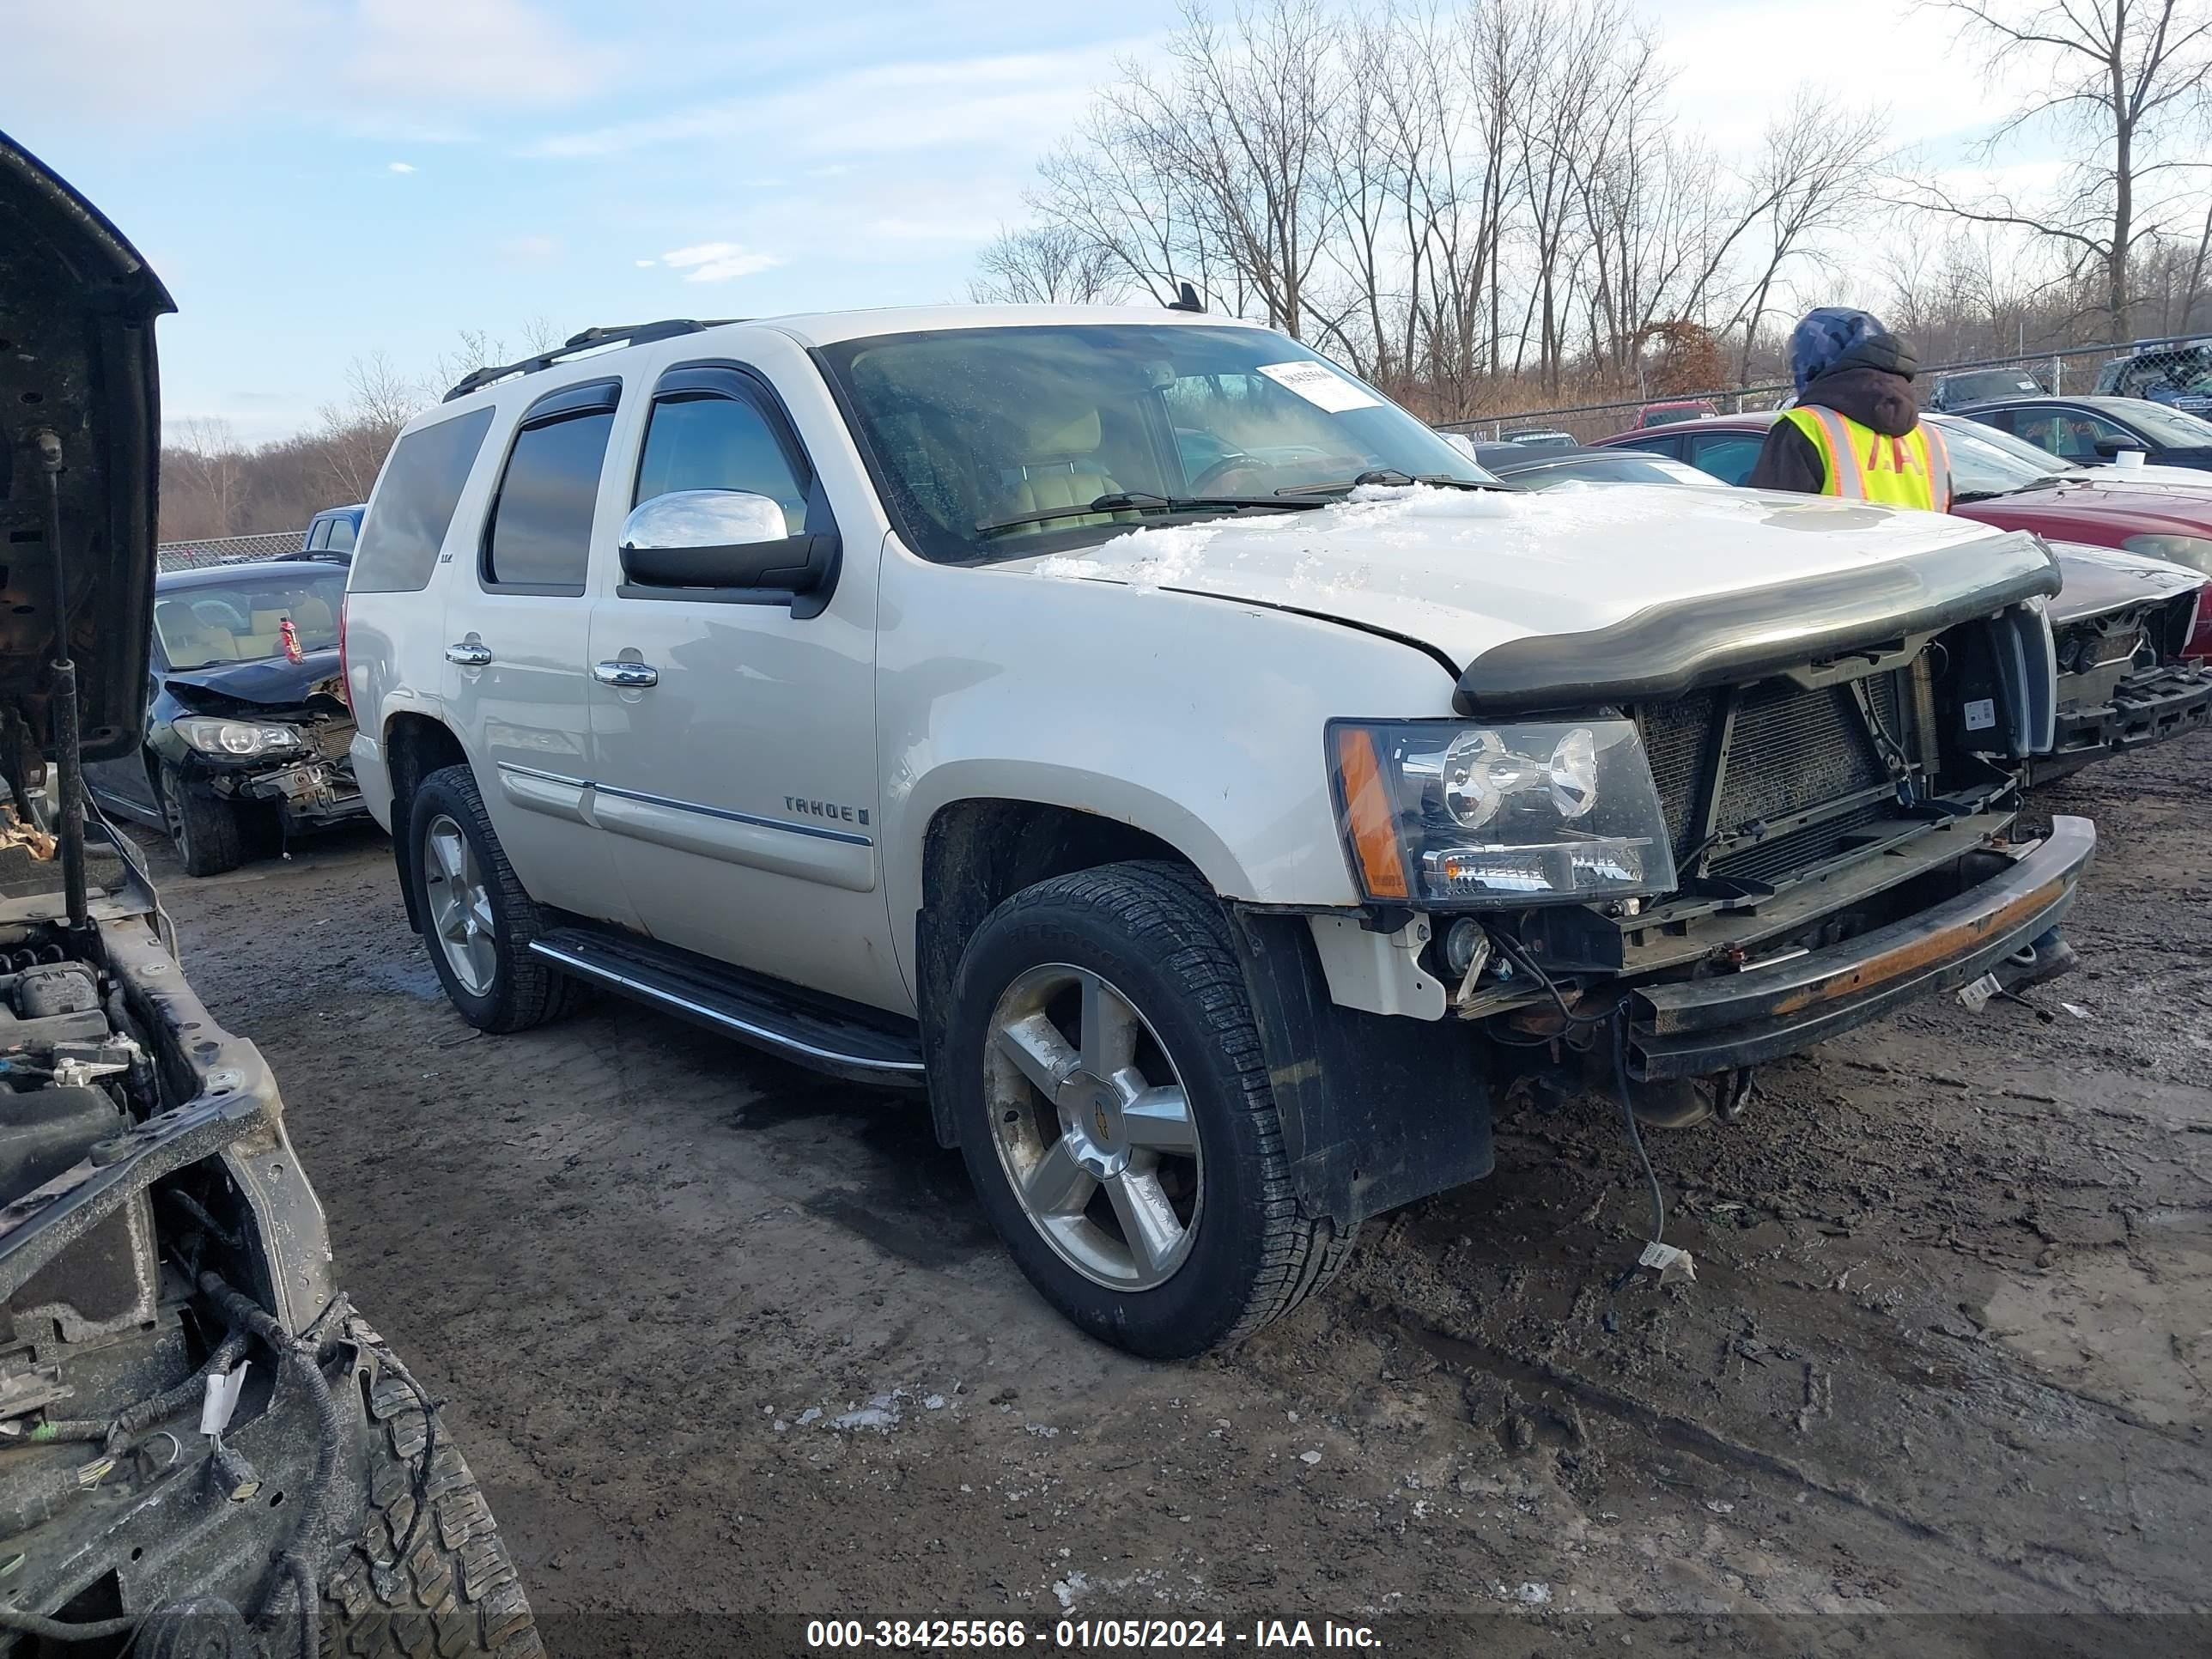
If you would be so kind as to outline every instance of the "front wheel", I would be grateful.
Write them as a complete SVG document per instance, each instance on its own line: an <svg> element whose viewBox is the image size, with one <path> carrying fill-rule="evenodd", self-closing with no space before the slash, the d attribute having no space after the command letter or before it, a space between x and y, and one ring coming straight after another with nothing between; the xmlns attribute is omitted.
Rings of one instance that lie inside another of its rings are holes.
<svg viewBox="0 0 2212 1659"><path fill-rule="evenodd" d="M195 788L174 763L163 762L159 771L161 801L164 821L177 856L188 875L198 878L225 873L239 866L246 856L244 835L238 805Z"/></svg>
<svg viewBox="0 0 2212 1659"><path fill-rule="evenodd" d="M1347 1258L1352 1235L1304 1212L1293 1186L1258 1036L1220 902L1190 871L1166 863L1126 863L1059 878L1024 890L993 911L967 945L957 977L947 1032L963 1153L987 1213L1031 1284L1074 1323L1115 1346L1151 1358L1181 1358L1242 1340L1326 1284Z"/></svg>

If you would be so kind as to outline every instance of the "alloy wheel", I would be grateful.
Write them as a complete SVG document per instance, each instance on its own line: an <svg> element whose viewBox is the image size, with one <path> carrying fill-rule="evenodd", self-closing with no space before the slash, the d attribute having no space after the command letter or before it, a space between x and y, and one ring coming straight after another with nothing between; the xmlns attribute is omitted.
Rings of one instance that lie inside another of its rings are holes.
<svg viewBox="0 0 2212 1659"><path fill-rule="evenodd" d="M1201 1151L1196 1120L1180 1073L1150 1024L1128 997L1094 971L1064 964L1046 964L1021 974L998 1000L990 1024L984 1078L996 1150L1011 1188L1033 1226L1065 1262L1099 1285L1120 1291L1147 1291L1165 1283L1182 1264L1196 1237L1201 1191Z"/></svg>
<svg viewBox="0 0 2212 1659"><path fill-rule="evenodd" d="M490 990L496 970L496 924L473 847L456 820L442 813L431 820L424 833L421 860L433 933L455 978L471 995L483 996Z"/></svg>

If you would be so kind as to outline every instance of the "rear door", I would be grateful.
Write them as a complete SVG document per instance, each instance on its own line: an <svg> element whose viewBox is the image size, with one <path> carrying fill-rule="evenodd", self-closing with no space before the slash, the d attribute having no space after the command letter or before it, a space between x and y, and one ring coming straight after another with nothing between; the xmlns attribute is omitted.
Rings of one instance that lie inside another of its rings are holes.
<svg viewBox="0 0 2212 1659"><path fill-rule="evenodd" d="M623 383L612 378L561 387L529 404L509 441L475 548L473 573L455 575L447 608L443 702L459 731L501 846L524 886L536 900L595 918L634 921L603 836L588 819L590 574L595 532Z"/></svg>
<svg viewBox="0 0 2212 1659"><path fill-rule="evenodd" d="M757 591L644 586L617 579L601 589L590 621L593 817L608 833L634 911L653 937L738 965L878 1006L902 1007L906 994L889 949L877 840L879 811L873 696L878 540L864 531L861 544L845 543L834 590L799 600ZM835 532L838 520L797 423L768 380L744 362L720 362L672 367L654 384L624 506L680 490L742 490L775 501L792 536Z"/></svg>

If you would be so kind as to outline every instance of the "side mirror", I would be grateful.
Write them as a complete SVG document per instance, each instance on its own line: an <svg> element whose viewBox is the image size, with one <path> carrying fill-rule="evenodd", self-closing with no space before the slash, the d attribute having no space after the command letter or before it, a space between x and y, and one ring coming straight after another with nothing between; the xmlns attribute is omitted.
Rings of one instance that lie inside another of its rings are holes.
<svg viewBox="0 0 2212 1659"><path fill-rule="evenodd" d="M641 503L626 517L619 547L624 582L649 589L739 590L797 595L820 587L836 568L840 538L834 533L791 535L782 507L768 497L737 489L672 491Z"/></svg>
<svg viewBox="0 0 2212 1659"><path fill-rule="evenodd" d="M2122 438L2100 438L2094 441L2094 449L2098 455L2108 460L2115 459L2125 452L2133 451L2142 453L2143 447L2140 441Z"/></svg>

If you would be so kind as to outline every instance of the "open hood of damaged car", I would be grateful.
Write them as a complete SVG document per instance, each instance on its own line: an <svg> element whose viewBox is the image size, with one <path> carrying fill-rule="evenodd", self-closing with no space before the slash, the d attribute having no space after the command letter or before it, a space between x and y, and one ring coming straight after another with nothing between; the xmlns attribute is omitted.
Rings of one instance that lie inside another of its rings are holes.
<svg viewBox="0 0 2212 1659"><path fill-rule="evenodd" d="M76 665L82 755L88 761L115 757L138 742L149 646L158 481L159 419L154 319L176 308L161 283L112 225L54 173L0 132L0 705L21 708L38 743L51 752L49 667L57 653L53 550L49 543L47 449L58 445L62 556L67 570L66 651Z"/></svg>
<svg viewBox="0 0 2212 1659"><path fill-rule="evenodd" d="M2039 539L1953 517L1826 498L1731 489L1612 484L1526 492L1368 487L1324 509L1137 529L1083 552L1015 563L1042 579L1101 580L1253 602L1364 627L1424 646L1462 672L1462 708L1491 714L1601 699L1659 696L1808 660L1855 643L1938 628L2060 588L2058 566Z"/></svg>

